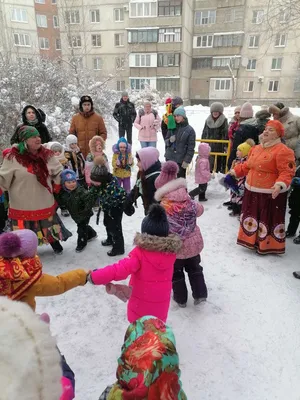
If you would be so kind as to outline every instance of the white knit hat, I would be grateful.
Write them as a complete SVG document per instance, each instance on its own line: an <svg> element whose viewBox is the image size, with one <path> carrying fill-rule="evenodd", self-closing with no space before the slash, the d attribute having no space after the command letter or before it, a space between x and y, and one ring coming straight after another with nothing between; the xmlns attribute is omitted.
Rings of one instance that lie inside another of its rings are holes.
<svg viewBox="0 0 300 400"><path fill-rule="evenodd" d="M60 381L62 374L60 363L60 358L55 341L51 336L48 325L37 317L27 304L10 300L5 297L0 297L0 386L1 390L0 397L1 400L59 400L62 390L60 385Z"/></svg>

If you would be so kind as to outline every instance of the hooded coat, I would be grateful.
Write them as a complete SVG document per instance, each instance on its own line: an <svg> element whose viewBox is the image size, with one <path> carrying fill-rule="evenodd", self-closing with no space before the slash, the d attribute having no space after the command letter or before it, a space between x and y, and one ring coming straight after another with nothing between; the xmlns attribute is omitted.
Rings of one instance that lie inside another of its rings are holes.
<svg viewBox="0 0 300 400"><path fill-rule="evenodd" d="M210 168L209 157L210 151L211 149L209 145L205 143L200 143L198 147L198 155L196 160L195 173L195 183L198 184L206 184L211 178Z"/></svg>
<svg viewBox="0 0 300 400"><path fill-rule="evenodd" d="M194 130L189 124L187 118L184 118L183 122L176 124L176 130L168 130L167 136L165 141L166 147L165 157L167 161L170 160L175 162L180 165L184 162L190 164L193 158L194 154L196 135ZM175 134L175 141L171 143L170 138Z"/></svg>
<svg viewBox="0 0 300 400"><path fill-rule="evenodd" d="M25 125L34 126L38 131L39 132L42 143L42 144L50 142L52 139L50 134L46 126L43 122L43 117L39 111L35 107L31 105L26 105L28 106L25 106L22 112L22 124L18 125L18 126L10 141L11 146L12 145L20 142L18 136L20 128L24 126ZM26 111L30 108L34 110L36 115L36 120L34 123L27 121L26 116Z"/></svg>
<svg viewBox="0 0 300 400"><path fill-rule="evenodd" d="M284 107L284 108L280 110L280 115L279 121L284 125L285 131L284 137L286 146L294 151L297 159L300 159L300 150L299 146L300 138L300 117L293 115L290 111L288 107Z"/></svg>
<svg viewBox="0 0 300 400"><path fill-rule="evenodd" d="M117 144L114 144L112 148L113 152L112 164L113 170L113 175L121 179L127 178L131 176L131 169L133 165L134 164L133 159L131 152L131 146L129 143L127 146L127 150L125 155L123 156L120 152L117 146Z"/></svg>
<svg viewBox="0 0 300 400"><path fill-rule="evenodd" d="M167 319L170 302L172 286L173 266L176 259L176 254L179 250L181 246L181 239L173 234L166 237L160 237L152 235L137 233L134 240L135 248L131 251L127 257L114 264L92 272L91 279L95 285L105 285L113 281L125 280L130 274L131 277L129 285L132 286L132 293L128 302L127 313L128 321L133 322L144 316L152 315L160 319L165 322Z"/></svg>

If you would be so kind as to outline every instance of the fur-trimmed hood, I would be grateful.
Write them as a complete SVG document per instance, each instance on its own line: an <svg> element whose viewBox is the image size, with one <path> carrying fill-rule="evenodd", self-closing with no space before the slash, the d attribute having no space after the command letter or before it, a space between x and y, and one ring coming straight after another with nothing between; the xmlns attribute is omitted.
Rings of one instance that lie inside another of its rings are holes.
<svg viewBox="0 0 300 400"><path fill-rule="evenodd" d="M115 144L112 146L112 150L114 154L119 154L120 152L117 147L117 144ZM127 148L127 154L130 153L131 153L131 144L128 143Z"/></svg>
<svg viewBox="0 0 300 400"><path fill-rule="evenodd" d="M104 152L105 148L105 143L104 139L100 136L95 136L89 141L89 145L90 151L93 155L97 153L96 150L96 145L98 141L100 141L102 145L102 149Z"/></svg>
<svg viewBox="0 0 300 400"><path fill-rule="evenodd" d="M171 234L166 237L161 237L144 233L136 233L134 240L134 245L146 250L156 252L173 253L177 253L180 249L182 245L182 242L179 236Z"/></svg>
<svg viewBox="0 0 300 400"><path fill-rule="evenodd" d="M155 196L154 197L156 201L160 201L163 197L171 192L172 192L181 188L187 189L187 186L186 179L182 178L178 178L176 179L171 181L164 185L155 192Z"/></svg>

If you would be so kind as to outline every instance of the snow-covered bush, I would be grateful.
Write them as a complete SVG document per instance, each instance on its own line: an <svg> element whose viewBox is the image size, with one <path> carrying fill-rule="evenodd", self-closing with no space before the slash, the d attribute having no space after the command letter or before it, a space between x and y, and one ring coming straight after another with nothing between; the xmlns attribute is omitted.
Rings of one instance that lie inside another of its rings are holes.
<svg viewBox="0 0 300 400"><path fill-rule="evenodd" d="M150 86L146 84L144 90L138 91L131 90L127 93L129 93L130 100L135 103L136 109L143 107L145 101L150 101L154 109L158 109L158 107L164 104L166 98L171 97L172 97L172 94L166 94L162 95L160 92L155 89L150 88Z"/></svg>

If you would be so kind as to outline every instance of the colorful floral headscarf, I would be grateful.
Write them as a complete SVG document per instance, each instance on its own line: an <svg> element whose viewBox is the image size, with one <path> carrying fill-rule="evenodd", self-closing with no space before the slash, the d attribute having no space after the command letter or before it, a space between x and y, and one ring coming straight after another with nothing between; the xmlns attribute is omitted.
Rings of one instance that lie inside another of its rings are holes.
<svg viewBox="0 0 300 400"><path fill-rule="evenodd" d="M160 320L155 317L149 316L145 316L131 324L127 330L121 356L118 361L117 377L118 381L113 386L108 396L108 400L188 400L181 387L179 363L175 345L175 339L172 330Z"/></svg>

